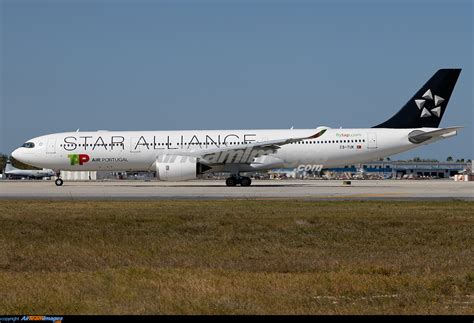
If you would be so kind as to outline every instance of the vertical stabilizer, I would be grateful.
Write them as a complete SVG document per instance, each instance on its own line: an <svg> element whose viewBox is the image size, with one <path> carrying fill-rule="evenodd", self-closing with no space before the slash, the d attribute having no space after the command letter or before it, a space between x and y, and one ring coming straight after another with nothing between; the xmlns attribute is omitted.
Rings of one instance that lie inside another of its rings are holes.
<svg viewBox="0 0 474 323"><path fill-rule="evenodd" d="M461 69L439 69L428 81L396 114L386 121L373 128L418 128L425 127L438 128L445 111L454 88L461 71Z"/></svg>

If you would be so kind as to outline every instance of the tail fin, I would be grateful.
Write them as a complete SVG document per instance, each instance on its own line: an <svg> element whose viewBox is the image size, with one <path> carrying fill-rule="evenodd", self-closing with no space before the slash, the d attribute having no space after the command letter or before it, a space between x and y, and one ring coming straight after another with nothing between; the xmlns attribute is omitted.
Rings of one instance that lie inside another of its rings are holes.
<svg viewBox="0 0 474 323"><path fill-rule="evenodd" d="M447 106L451 95L461 71L461 69L439 69L428 81L396 114L386 121L372 128L414 128L427 127L438 128Z"/></svg>
<svg viewBox="0 0 474 323"><path fill-rule="evenodd" d="M14 167L12 165L10 160L7 160L5 167L5 170L6 172L14 170Z"/></svg>

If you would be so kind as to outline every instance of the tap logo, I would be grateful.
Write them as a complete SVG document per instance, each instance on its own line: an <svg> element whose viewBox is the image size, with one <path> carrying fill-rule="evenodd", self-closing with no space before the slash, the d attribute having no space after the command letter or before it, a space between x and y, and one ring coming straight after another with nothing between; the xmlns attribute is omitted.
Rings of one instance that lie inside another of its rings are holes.
<svg viewBox="0 0 474 323"><path fill-rule="evenodd" d="M88 162L90 159L89 155L85 154L69 154L68 157L70 160L70 165L73 166L78 164L81 165Z"/></svg>

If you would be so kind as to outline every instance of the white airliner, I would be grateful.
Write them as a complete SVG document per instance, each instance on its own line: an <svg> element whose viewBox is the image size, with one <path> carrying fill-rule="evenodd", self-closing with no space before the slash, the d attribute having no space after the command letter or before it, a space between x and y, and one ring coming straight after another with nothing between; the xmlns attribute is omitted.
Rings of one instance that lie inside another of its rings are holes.
<svg viewBox="0 0 474 323"><path fill-rule="evenodd" d="M56 185L61 186L63 181L59 176L61 170L78 171L156 171L158 179L166 181L177 181L194 179L200 174L212 172L226 172L230 174L226 181L227 186L250 186L251 179L240 174L279 168L297 167L301 165L322 165L327 168L369 161L399 153L455 135L460 127L438 128L461 70L457 69L441 69L390 119L372 128L344 129L332 129L328 127L318 127L314 129L250 130L120 131L70 132L53 134L32 138L11 154L15 159L37 167L52 168L57 174Z"/></svg>
<svg viewBox="0 0 474 323"><path fill-rule="evenodd" d="M32 170L19 169L12 166L11 162L8 160L5 167L4 174L5 174L7 178L38 178L51 177L56 175L56 174L52 169Z"/></svg>

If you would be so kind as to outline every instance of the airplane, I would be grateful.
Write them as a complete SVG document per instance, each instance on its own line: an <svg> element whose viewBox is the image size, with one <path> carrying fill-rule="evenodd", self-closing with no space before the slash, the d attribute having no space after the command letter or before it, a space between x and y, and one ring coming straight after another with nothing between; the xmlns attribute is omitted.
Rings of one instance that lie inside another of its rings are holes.
<svg viewBox="0 0 474 323"><path fill-rule="evenodd" d="M13 167L10 160L7 160L4 173L5 174L7 178L37 178L52 177L56 175L56 172L51 169L33 170L28 170L20 169Z"/></svg>
<svg viewBox="0 0 474 323"><path fill-rule="evenodd" d="M462 69L439 69L399 111L386 121L370 128L333 128L322 126L312 129L247 130L193 130L171 131L120 131L68 132L51 134L33 138L12 152L12 157L29 165L54 169L58 177L54 182L58 186L64 185L60 175L60 170L79 171L154 171L159 180L168 181L178 181L196 179L201 173L224 172L229 174L226 180L226 186L251 186L251 178L240 174L249 173L281 168L290 168L302 165L322 165L327 168L370 161L403 152L456 135L461 126L438 128L460 73Z"/></svg>

